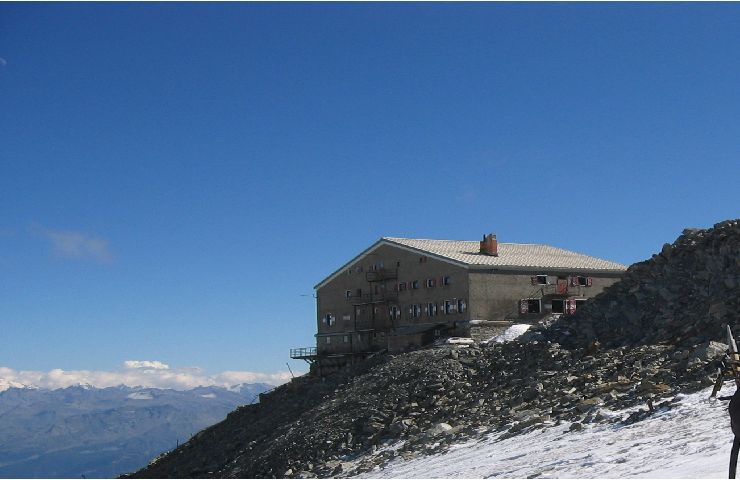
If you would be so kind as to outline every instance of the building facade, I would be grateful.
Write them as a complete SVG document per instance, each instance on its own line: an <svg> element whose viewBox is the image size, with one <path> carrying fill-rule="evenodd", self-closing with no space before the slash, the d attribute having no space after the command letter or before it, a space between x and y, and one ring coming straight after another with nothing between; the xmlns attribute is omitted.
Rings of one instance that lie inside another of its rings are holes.
<svg viewBox="0 0 740 480"><path fill-rule="evenodd" d="M551 313L572 314L579 305L619 279L626 269L625 265L544 245L498 243L495 235L489 234L481 241L424 240L386 237L382 238L316 285L317 317L316 348L292 351L292 357L323 361L325 365L341 365L354 358L362 358L380 351L398 352L426 345L441 337L460 336L484 336L499 327L505 327L514 322L533 322Z"/></svg>

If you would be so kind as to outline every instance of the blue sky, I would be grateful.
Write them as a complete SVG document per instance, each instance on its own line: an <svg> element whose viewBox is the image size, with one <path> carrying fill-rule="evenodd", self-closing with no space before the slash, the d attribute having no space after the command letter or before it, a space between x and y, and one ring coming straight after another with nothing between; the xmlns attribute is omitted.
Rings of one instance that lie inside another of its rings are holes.
<svg viewBox="0 0 740 480"><path fill-rule="evenodd" d="M705 227L738 215L740 123L740 7L736 4L390 4L120 4L2 4L0 13L0 366L15 369L117 369L124 361L147 360L217 372L228 370L264 372L284 371L289 347L312 345L316 319L311 287L381 236L472 239L493 231L502 242L545 243L626 263L645 259L688 227Z"/></svg>

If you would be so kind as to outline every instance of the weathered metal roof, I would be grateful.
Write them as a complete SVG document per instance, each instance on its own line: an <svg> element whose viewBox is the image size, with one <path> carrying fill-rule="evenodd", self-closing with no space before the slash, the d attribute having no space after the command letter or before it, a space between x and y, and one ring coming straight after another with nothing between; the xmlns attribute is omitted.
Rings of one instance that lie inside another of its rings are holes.
<svg viewBox="0 0 740 480"><path fill-rule="evenodd" d="M480 241L437 240L382 237L385 241L429 253L436 256L446 258L470 266L476 266L498 268L543 268L610 271L619 272L626 270L627 266L611 261L578 253L563 249L546 245L534 244L498 243L498 257L479 253Z"/></svg>

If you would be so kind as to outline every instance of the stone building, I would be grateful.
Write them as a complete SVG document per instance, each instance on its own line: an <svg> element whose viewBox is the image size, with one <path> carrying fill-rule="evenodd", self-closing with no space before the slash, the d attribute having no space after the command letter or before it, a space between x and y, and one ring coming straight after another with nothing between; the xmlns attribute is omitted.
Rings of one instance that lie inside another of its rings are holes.
<svg viewBox="0 0 740 480"><path fill-rule="evenodd" d="M626 269L624 265L546 245L530 244L498 243L495 235L489 234L481 241L430 240L383 237L316 285L317 319L316 348L291 350L291 357L321 362L325 366L339 366L380 351L398 352L419 347L445 337L486 337L514 322L533 322L551 313L570 314L582 303L619 279Z"/></svg>

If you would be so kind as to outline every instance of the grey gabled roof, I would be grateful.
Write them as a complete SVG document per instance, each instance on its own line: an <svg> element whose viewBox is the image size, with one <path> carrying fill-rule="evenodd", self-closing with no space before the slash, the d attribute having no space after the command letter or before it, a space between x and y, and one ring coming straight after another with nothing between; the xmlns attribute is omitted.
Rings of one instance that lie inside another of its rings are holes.
<svg viewBox="0 0 740 480"><path fill-rule="evenodd" d="M392 245L408 250L423 253L466 268L495 268L517 270L549 269L578 272L582 271L612 273L623 273L627 266L614 262L546 245L532 244L498 243L498 256L492 256L479 253L480 241L414 239L391 237L383 237L317 284L314 288L318 289L363 257L382 245Z"/></svg>
<svg viewBox="0 0 740 480"><path fill-rule="evenodd" d="M398 238L392 237L383 237L386 241L428 253L474 267L512 268L516 269L545 268L559 269L608 271L619 272L626 270L626 266L618 263L546 245L534 244L498 243L498 257L479 253L480 245L479 241L435 240Z"/></svg>

